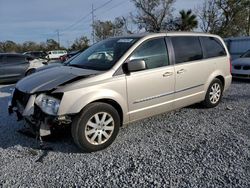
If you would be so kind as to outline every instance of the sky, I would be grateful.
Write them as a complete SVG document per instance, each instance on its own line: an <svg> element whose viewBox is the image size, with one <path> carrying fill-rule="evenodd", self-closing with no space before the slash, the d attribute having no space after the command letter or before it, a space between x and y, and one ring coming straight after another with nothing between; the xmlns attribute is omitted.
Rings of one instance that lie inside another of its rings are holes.
<svg viewBox="0 0 250 188"><path fill-rule="evenodd" d="M13 41L19 43L26 41L44 42L49 38L57 39L57 31L59 31L61 44L68 48L74 40L74 39L83 35L90 37L91 35L91 22L92 18L91 15L92 3L95 10L94 13L94 20L112 20L116 17L123 16L128 16L131 12L135 12L136 10L130 0L0 0L0 41L12 40ZM202 0L176 0L173 8L175 9L175 14L182 9L188 9L200 6Z"/></svg>

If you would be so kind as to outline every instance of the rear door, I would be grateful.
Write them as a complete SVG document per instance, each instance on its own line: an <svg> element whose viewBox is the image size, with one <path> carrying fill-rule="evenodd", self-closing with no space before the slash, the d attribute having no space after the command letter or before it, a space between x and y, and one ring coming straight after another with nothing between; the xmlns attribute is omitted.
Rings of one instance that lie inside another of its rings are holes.
<svg viewBox="0 0 250 188"><path fill-rule="evenodd" d="M127 86L128 102L130 121L132 121L140 119L171 110L173 109L174 89L174 66L170 64L168 52L164 38L157 38L146 41L135 50L130 57L129 60L140 59L145 61L147 69L142 71L134 72L129 75L126 75Z"/></svg>
<svg viewBox="0 0 250 188"><path fill-rule="evenodd" d="M215 64L209 61L204 59L203 51L200 40L198 36L174 36L176 37L171 37L171 39L175 56L176 85L175 86L175 108L179 108L185 106L204 100L204 86L208 78L215 69Z"/></svg>
<svg viewBox="0 0 250 188"><path fill-rule="evenodd" d="M6 78L7 79L11 79L16 80L24 76L29 66L29 62L26 60L26 56L13 54L9 54L11 55L5 55L4 59L3 57L3 62L1 67L2 71L2 76Z"/></svg>

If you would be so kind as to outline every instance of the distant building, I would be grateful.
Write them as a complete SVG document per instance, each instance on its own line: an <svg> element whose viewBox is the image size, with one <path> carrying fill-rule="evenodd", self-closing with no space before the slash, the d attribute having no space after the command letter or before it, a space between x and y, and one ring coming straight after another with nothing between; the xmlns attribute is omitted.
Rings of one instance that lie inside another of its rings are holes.
<svg viewBox="0 0 250 188"><path fill-rule="evenodd" d="M232 57L234 59L238 57L242 54L248 50L250 50L250 37L231 37L233 38L228 38L224 39L225 42Z"/></svg>

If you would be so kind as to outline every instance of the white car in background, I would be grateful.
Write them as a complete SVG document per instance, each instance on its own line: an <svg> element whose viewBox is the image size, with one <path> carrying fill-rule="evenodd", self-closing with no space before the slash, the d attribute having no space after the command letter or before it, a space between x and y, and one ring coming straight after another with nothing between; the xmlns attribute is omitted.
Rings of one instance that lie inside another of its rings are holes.
<svg viewBox="0 0 250 188"><path fill-rule="evenodd" d="M52 59L58 59L62 56L67 54L67 51L65 50L52 50L54 51L49 51L47 52L48 56L47 54L46 58L51 60Z"/></svg>
<svg viewBox="0 0 250 188"><path fill-rule="evenodd" d="M250 50L248 50L248 51L241 55L240 58L236 59L232 62L232 76L235 78L237 78L250 79Z"/></svg>

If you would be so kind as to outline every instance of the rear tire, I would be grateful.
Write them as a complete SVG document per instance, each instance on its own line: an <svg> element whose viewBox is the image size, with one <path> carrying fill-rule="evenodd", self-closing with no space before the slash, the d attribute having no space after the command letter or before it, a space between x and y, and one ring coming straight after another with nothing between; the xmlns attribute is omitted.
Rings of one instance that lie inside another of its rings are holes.
<svg viewBox="0 0 250 188"><path fill-rule="evenodd" d="M221 81L219 79L215 78L211 83L208 88L205 99L202 103L206 108L212 108L217 106L221 100L223 93L223 85Z"/></svg>
<svg viewBox="0 0 250 188"><path fill-rule="evenodd" d="M120 117L118 113L114 107L105 103L98 102L90 104L84 108L82 112L74 118L71 129L73 139L77 146L86 152L91 152L101 150L109 146L115 139L119 131L120 123Z"/></svg>

